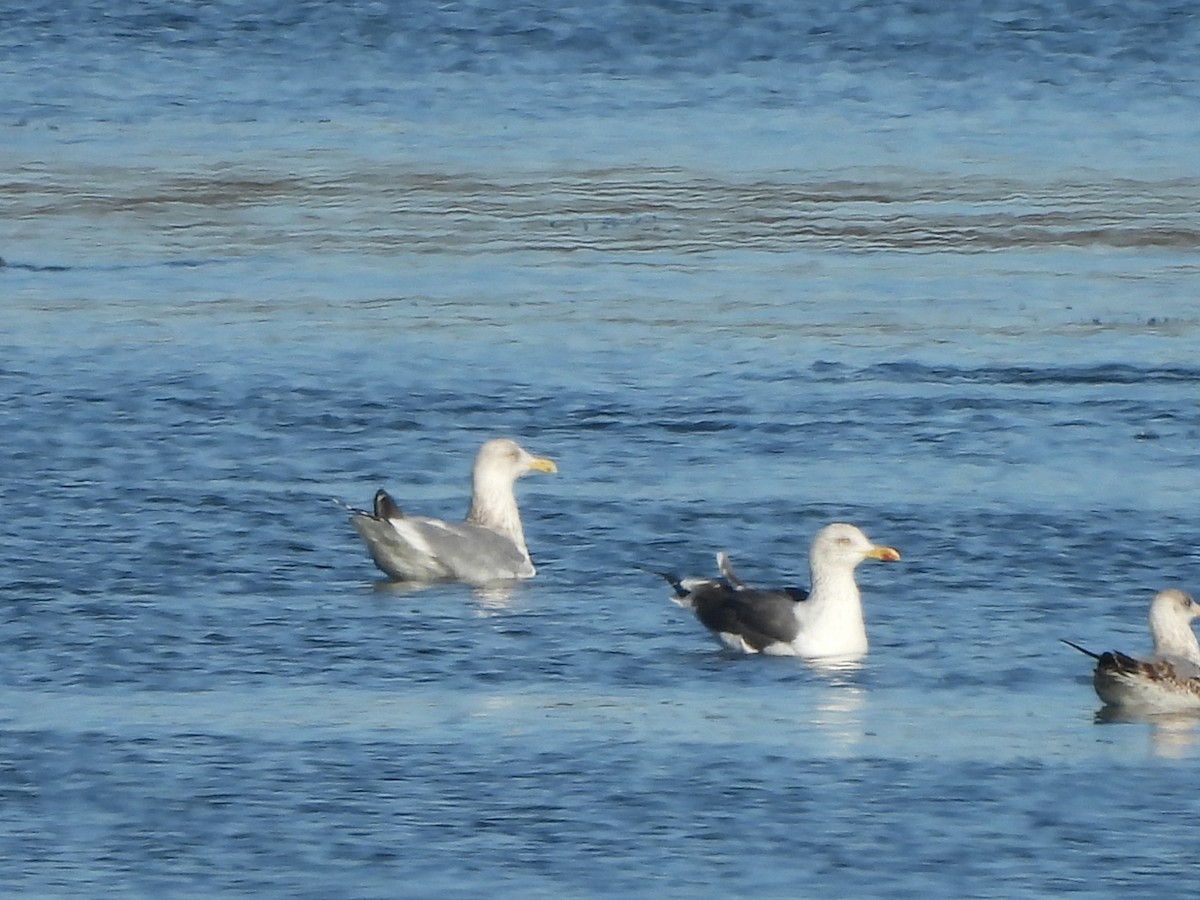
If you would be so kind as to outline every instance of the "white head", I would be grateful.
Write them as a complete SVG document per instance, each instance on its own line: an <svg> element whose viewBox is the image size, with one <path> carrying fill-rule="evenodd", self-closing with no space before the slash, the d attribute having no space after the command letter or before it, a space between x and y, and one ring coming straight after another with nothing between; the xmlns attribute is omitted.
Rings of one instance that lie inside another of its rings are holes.
<svg viewBox="0 0 1200 900"><path fill-rule="evenodd" d="M533 456L512 440L500 438L490 440L483 444L476 455L473 472L472 500L466 519L468 523L482 525L510 538L523 553L527 553L518 509L513 490L515 480L530 471L554 473L558 470L553 460Z"/></svg>
<svg viewBox="0 0 1200 900"><path fill-rule="evenodd" d="M1200 664L1200 645L1190 625L1191 620L1200 615L1200 605L1188 594L1181 590L1172 588L1158 592L1150 605L1149 623L1154 645L1154 654L1181 656Z"/></svg>
<svg viewBox="0 0 1200 900"><path fill-rule="evenodd" d="M801 629L793 643L799 656L856 659L867 652L868 643L862 611L860 592L855 582L854 571L858 564L868 558L890 561L899 560L900 554L892 548L874 545L856 526L837 522L822 528L816 535L810 547L810 565L811 587L808 602L795 604L794 610Z"/></svg>
<svg viewBox="0 0 1200 900"><path fill-rule="evenodd" d="M548 473L555 473L557 468L554 462L547 458L535 457L514 441L504 438L496 438L488 441L481 446L475 458L473 473L476 480L495 481L510 485L517 479L530 471L538 471Z"/></svg>
<svg viewBox="0 0 1200 900"><path fill-rule="evenodd" d="M858 527L845 523L835 523L824 527L817 533L810 547L810 564L814 571L818 567L834 567L852 570L865 559L871 558L883 561L895 561L900 559L900 553L893 548L874 545Z"/></svg>

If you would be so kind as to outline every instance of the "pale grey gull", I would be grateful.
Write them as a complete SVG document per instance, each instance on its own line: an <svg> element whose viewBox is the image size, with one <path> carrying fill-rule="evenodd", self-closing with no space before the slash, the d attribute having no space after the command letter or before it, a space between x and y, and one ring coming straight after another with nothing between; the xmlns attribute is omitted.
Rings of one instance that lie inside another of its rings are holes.
<svg viewBox="0 0 1200 900"><path fill-rule="evenodd" d="M487 440L479 449L473 467L471 503L465 521L456 523L405 513L383 489L376 493L372 512L351 509L350 522L365 543L376 565L393 580L412 582L461 581L478 585L529 578L537 574L526 545L513 483L529 471L556 473L556 464L548 458L535 456L510 439Z"/></svg>
<svg viewBox="0 0 1200 900"><path fill-rule="evenodd" d="M748 586L736 576L726 553L716 554L722 579L679 578L669 573L656 572L674 587L673 601L688 610L725 645L740 652L798 656L808 659L847 661L859 659L867 652L868 644L859 589L853 571L865 558L895 562L901 555L890 547L874 545L861 530L851 524L835 523L821 529L812 542L809 555L811 582L809 591L797 588L757 589Z"/></svg>

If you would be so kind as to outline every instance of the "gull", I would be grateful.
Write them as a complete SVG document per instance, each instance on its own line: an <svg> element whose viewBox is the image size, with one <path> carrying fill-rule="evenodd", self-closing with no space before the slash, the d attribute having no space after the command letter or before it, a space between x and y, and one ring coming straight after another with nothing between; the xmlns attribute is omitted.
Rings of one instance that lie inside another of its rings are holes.
<svg viewBox="0 0 1200 900"><path fill-rule="evenodd" d="M1097 661L1092 682L1097 695L1107 706L1150 713L1164 713L1200 710L1200 645L1190 623L1200 614L1200 604L1182 590L1171 588L1158 592L1150 603L1149 626L1153 642L1153 653L1148 657L1136 658L1117 651L1095 653L1069 641L1064 642Z"/></svg>
<svg viewBox="0 0 1200 900"><path fill-rule="evenodd" d="M809 555L811 586L808 591L797 588L758 589L747 586L734 572L727 553L716 554L722 579L679 578L670 573L654 572L674 587L673 602L688 610L726 646L739 652L797 656L809 659L857 660L867 653L868 644L859 590L853 572L862 560L899 561L900 554L890 547L874 545L860 529L847 523L834 523L821 529L812 542Z"/></svg>
<svg viewBox="0 0 1200 900"><path fill-rule="evenodd" d="M528 472L556 473L557 465L548 458L535 456L510 439L498 438L483 443L476 456L472 476L472 495L465 521L453 523L434 518L407 514L382 488L375 495L372 512L350 508L350 523L365 543L376 565L393 580L412 582L461 581L478 585L529 578L537 574L526 545L514 489L515 481Z"/></svg>

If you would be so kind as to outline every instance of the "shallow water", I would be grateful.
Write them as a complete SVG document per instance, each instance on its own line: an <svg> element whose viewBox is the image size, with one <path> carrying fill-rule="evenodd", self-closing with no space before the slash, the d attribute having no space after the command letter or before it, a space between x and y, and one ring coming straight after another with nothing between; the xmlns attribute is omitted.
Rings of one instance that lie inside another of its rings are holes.
<svg viewBox="0 0 1200 900"><path fill-rule="evenodd" d="M1187 828L1199 722L1098 720L1087 660L1057 641L1143 650L1147 602L1159 586L1195 586L1200 230L1194 13L1154 2L1074 11L1025 3L938 13L899 3L865 3L839 14L811 4L605 4L547 10L486 4L218 5L190 12L147 3L2 8L0 191L0 418L3 422L0 728L0 842L9 893L31 896L721 896L910 896L1176 895L1196 874ZM723 547L751 583L804 582L809 537L836 519L852 520L905 559L860 567L873 650L860 668L835 672L723 653L639 565L706 574ZM559 462L558 476L530 475L518 491L539 577L501 592L446 585L415 593L383 585L331 497L362 505L382 485L423 513L461 515L475 446L502 433Z"/></svg>

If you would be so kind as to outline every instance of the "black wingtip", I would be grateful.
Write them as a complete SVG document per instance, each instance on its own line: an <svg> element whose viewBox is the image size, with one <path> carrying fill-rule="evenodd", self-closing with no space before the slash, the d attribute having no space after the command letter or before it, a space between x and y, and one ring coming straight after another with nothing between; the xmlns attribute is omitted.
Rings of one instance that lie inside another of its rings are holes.
<svg viewBox="0 0 1200 900"><path fill-rule="evenodd" d="M1061 642L1092 658L1092 659L1099 660L1102 654L1098 654L1084 648L1077 644L1065 639L1060 639Z"/></svg>
<svg viewBox="0 0 1200 900"><path fill-rule="evenodd" d="M403 513L401 509L384 489L379 489L374 497L373 512L375 517L381 519L390 519L403 517Z"/></svg>
<svg viewBox="0 0 1200 900"><path fill-rule="evenodd" d="M680 577L673 573L657 570L642 566L636 566L639 570L667 581L671 586L679 597L683 597L687 596L689 592L683 587Z"/></svg>

